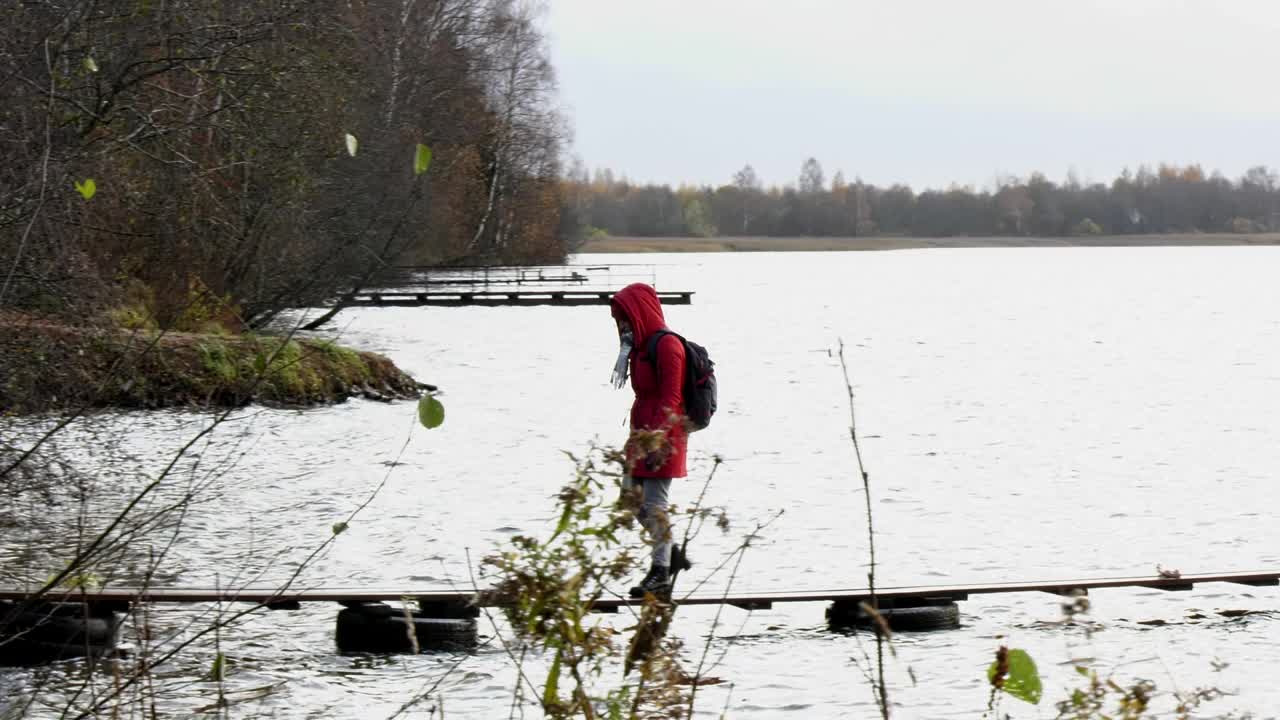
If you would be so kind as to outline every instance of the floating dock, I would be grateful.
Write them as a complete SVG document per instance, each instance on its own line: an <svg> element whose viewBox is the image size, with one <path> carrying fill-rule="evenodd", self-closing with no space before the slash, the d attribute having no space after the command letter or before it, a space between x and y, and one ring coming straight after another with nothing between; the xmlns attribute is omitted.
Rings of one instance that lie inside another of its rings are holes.
<svg viewBox="0 0 1280 720"><path fill-rule="evenodd" d="M142 603L246 603L271 610L296 610L304 603L336 603L342 606L337 616L335 638L339 651L379 653L470 649L479 644L479 617L483 607L502 607L510 600L491 593L432 588L134 588L122 587L39 593L13 589L0 591L0 666L88 656L106 656L114 653L124 613ZM974 595L1035 592L1075 598L1094 590L1131 587L1183 592L1203 583L1228 583L1251 587L1280 586L1280 570L1199 574L1162 573L1154 576L979 584L884 587L872 594L868 588L763 592L696 591L666 600L671 606L727 605L753 611L771 608L775 603L830 602L825 614L832 629L852 627L875 628L884 623L895 631L944 630L961 626L957 603ZM591 610L611 613L652 600L637 600L614 594L596 599ZM251 606L235 614L253 611ZM867 610L873 605L876 618Z"/></svg>
<svg viewBox="0 0 1280 720"><path fill-rule="evenodd" d="M616 290L635 282L644 282L657 289L660 301L665 305L691 305L694 291L671 291L658 289L656 265L587 265L512 267L431 267L405 266L390 269L370 285L377 290L363 290L338 297L334 302L342 307L568 306L608 305Z"/></svg>
<svg viewBox="0 0 1280 720"><path fill-rule="evenodd" d="M354 604L412 599L426 604L471 604L481 606L501 606L500 602L487 600L488 594L438 588L310 588L294 589L248 588L137 588L119 587L46 594L43 600L114 604L159 603L242 602L281 608L307 602ZM877 602L886 607L920 600L963 601L974 595L1037 592L1066 596L1101 589L1133 587L1183 592L1203 583L1229 583L1253 587L1280 586L1280 570L1180 575L1176 577L1157 576L977 584L883 587L875 591ZM676 594L675 602L680 605L726 605L766 610L776 603L817 602L867 602L873 598L868 588L844 589L764 592L696 592L686 596ZM607 611L643 603L639 600L618 597L605 597L595 603L595 609ZM0 589L0 600L24 601L34 597L30 591Z"/></svg>
<svg viewBox="0 0 1280 720"><path fill-rule="evenodd" d="M372 292L350 294L342 297L340 302L343 306L354 307L480 306L575 306L608 305L614 295L614 291L515 291L483 290L479 291ZM668 292L658 291L659 300L664 305L691 305L694 293L689 291Z"/></svg>

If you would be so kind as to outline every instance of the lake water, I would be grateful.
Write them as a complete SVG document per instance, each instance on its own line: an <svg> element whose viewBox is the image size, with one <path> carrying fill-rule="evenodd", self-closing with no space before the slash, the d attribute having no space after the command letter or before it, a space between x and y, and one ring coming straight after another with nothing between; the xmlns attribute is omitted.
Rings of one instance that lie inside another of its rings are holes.
<svg viewBox="0 0 1280 720"><path fill-rule="evenodd" d="M720 381L721 408L711 428L692 438L691 479L674 487L676 502L690 502L717 454L725 459L706 501L728 509L733 529L700 536L689 581L711 571L754 525L781 513L746 556L734 590L812 590L864 585L867 553L864 501L848 436L849 411L836 348L843 339L857 401L858 430L871 479L881 585L942 584L1155 575L1157 565L1188 573L1280 569L1276 484L1280 469L1280 248L1043 248L831 253L598 256L575 259L588 264L656 263L659 289L696 291L694 305L666 308L670 325L711 349ZM336 544L301 576L304 586L470 585L469 566L519 533L545 533L554 511L554 495L573 469L562 452L622 441L629 394L607 385L617 341L606 307L580 308L386 308L345 310L330 333L353 346L383 352L419 378L443 388L448 421L435 432L414 427L414 405L360 401L308 411L247 409L198 450L160 497L198 486L201 494L169 556L161 584L197 585L279 581L385 478L387 485ZM1019 718L1055 717L1052 705L1084 682L1072 668L1081 659L1124 682L1146 677L1167 693L1212 686L1234 694L1206 705L1205 716L1236 710L1270 718L1279 714L1280 591L1210 583L1182 593L1124 589L1095 591L1089 626L1062 627L1058 598L1043 594L979 596L962 603L960 630L899 636L889 675L897 718L976 718L987 708L985 669L1001 642L1030 651L1045 677L1045 701L1037 708L1006 699L1002 708ZM347 657L333 651L333 607L309 606L300 612L257 615L223 635L235 715L341 718L386 717L458 663L440 687L448 717L507 718L516 675L494 643L473 655ZM709 634L723 684L699 689L697 717L762 718L857 718L877 716L861 659L867 640L826 630L822 604L796 604L752 613L728 608L713 629L714 608L682 608L674 626L695 665ZM211 417L201 412L108 415L82 423L60 441L63 450L98 468L90 523L134 489ZM31 503L30 522L5 537L5 574L46 577L58 564L49 538L76 509ZM165 671L172 688L161 711L180 715L212 704L213 685L203 680L215 650L206 642ZM45 682L38 702L54 704L76 664L47 670L0 670L0 690L11 704ZM157 626L179 633L206 608L156 608ZM1219 616L1220 610L1260 610L1239 619ZM425 704L407 716L428 717Z"/></svg>

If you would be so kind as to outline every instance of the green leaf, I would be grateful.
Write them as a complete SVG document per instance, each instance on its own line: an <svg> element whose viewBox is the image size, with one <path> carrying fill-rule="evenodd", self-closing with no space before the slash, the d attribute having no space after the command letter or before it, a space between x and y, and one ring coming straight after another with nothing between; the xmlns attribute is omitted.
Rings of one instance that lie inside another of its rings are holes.
<svg viewBox="0 0 1280 720"><path fill-rule="evenodd" d="M95 61L92 57L86 57L84 58L83 64L86 70L92 73L97 73L99 69Z"/></svg>
<svg viewBox="0 0 1280 720"><path fill-rule="evenodd" d="M549 670L544 688L544 692L543 703L544 707L551 707L558 704L558 683L561 672L562 656L560 652L557 651L553 664Z"/></svg>
<svg viewBox="0 0 1280 720"><path fill-rule="evenodd" d="M101 588L102 584L99 576L91 572L87 572L74 575L68 578L65 582L69 587L77 589L94 590Z"/></svg>
<svg viewBox="0 0 1280 720"><path fill-rule="evenodd" d="M256 372L260 375L266 372L267 364L267 356L261 352L255 354L254 363L254 367Z"/></svg>
<svg viewBox="0 0 1280 720"><path fill-rule="evenodd" d="M1016 698L1032 704L1038 704L1042 696L1042 685L1038 670L1033 660L1026 651L1019 649L1012 649L1007 652L1008 672L1000 689L1006 693ZM993 662L989 668L987 674L989 682L994 680L998 669L998 663Z"/></svg>
<svg viewBox="0 0 1280 720"><path fill-rule="evenodd" d="M1090 677L1090 671L1087 667L1083 666L1075 666L1075 671L1080 675L1084 677Z"/></svg>
<svg viewBox="0 0 1280 720"><path fill-rule="evenodd" d="M101 577L89 570L82 571L69 574L63 578L61 586L70 589L75 589L96 590L102 587ZM45 580L46 584L52 582L57 577L59 573L53 573ZM66 560L63 567L70 568L72 565L72 560Z"/></svg>
<svg viewBox="0 0 1280 720"><path fill-rule="evenodd" d="M92 178L88 178L82 183L78 181L73 181L75 188L82 196L86 201L91 199L96 193L96 183Z"/></svg>
<svg viewBox="0 0 1280 720"><path fill-rule="evenodd" d="M357 153L358 145L358 139L353 135L348 132L345 136L346 149L350 156L355 157Z"/></svg>
<svg viewBox="0 0 1280 720"><path fill-rule="evenodd" d="M425 145L419 143L416 147L414 166L414 171L415 175L420 175L428 170L432 157L432 152L430 148Z"/></svg>
<svg viewBox="0 0 1280 720"><path fill-rule="evenodd" d="M555 530L547 542L549 543L554 540L567 530L572 519L573 509L571 505L565 507Z"/></svg>
<svg viewBox="0 0 1280 720"><path fill-rule="evenodd" d="M439 427L444 421L445 415L445 411L443 406L437 398L428 394L421 398L418 407L418 416L421 423L426 429L433 429Z"/></svg>
<svg viewBox="0 0 1280 720"><path fill-rule="evenodd" d="M343 521L332 524L332 532L334 536L339 535L348 529L348 522Z"/></svg>
<svg viewBox="0 0 1280 720"><path fill-rule="evenodd" d="M216 682L220 682L224 679L225 665L225 658L222 652L218 652L212 665L211 670L209 675L210 679Z"/></svg>

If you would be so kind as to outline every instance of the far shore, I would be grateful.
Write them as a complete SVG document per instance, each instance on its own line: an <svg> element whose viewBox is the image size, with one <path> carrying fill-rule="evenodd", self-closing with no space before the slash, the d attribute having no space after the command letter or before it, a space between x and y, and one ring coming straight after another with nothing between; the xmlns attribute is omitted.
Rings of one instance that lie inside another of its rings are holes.
<svg viewBox="0 0 1280 720"><path fill-rule="evenodd" d="M1227 233L1180 234L1109 235L1097 236L1041 237L910 237L884 236L860 237L736 237L691 238L681 237L610 237L587 241L577 252L582 253L710 252L859 251L940 248L1071 247L1237 246L1242 245L1280 245L1280 233L1235 234Z"/></svg>

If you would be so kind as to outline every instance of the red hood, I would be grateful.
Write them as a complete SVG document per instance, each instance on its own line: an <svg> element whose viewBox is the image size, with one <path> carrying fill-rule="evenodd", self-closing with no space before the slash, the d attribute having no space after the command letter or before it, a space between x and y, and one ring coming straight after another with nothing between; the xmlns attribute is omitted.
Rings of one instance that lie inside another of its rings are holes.
<svg viewBox="0 0 1280 720"><path fill-rule="evenodd" d="M649 336L666 326L661 304L653 287L643 283L635 283L625 287L614 295L611 301L612 314L616 318L622 313L631 324L635 334L635 347L642 348Z"/></svg>

